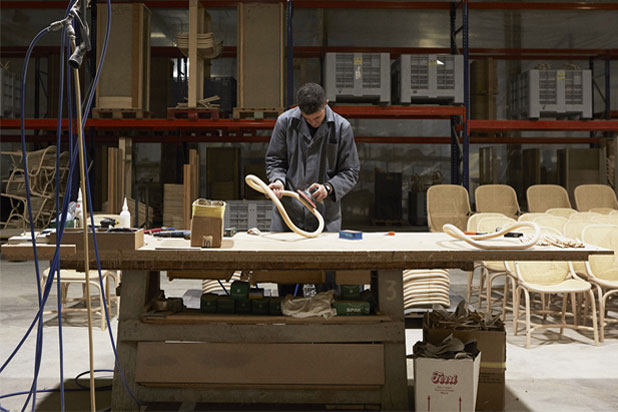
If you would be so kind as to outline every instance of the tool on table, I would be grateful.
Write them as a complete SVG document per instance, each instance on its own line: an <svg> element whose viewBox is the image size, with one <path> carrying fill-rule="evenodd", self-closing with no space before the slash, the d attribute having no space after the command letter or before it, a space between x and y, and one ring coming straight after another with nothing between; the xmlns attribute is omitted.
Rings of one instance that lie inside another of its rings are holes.
<svg viewBox="0 0 618 412"><path fill-rule="evenodd" d="M108 229L115 226L119 223L117 219L113 218L103 218L100 222L100 226L105 229Z"/></svg>
<svg viewBox="0 0 618 412"><path fill-rule="evenodd" d="M181 238L190 239L191 234L191 230L175 230L171 231L161 231L153 234L154 236L158 237L162 237Z"/></svg>
<svg viewBox="0 0 618 412"><path fill-rule="evenodd" d="M112 227L107 229L107 232L113 233L120 232L127 232L131 233L136 232L139 230L137 228L133 228L117 227Z"/></svg>
<svg viewBox="0 0 618 412"><path fill-rule="evenodd" d="M360 231L347 230L343 230L339 232L339 238L341 239L358 240L362 240L362 232Z"/></svg>
<svg viewBox="0 0 618 412"><path fill-rule="evenodd" d="M520 232L508 232L503 235L504 237L513 238L518 238L523 237L524 234ZM464 232L465 235L471 235L475 236L488 235L488 232Z"/></svg>
<svg viewBox="0 0 618 412"><path fill-rule="evenodd" d="M166 227L164 226L160 228L145 229L144 232L144 234L153 234L164 231L175 231L176 229L172 227Z"/></svg>
<svg viewBox="0 0 618 412"><path fill-rule="evenodd" d="M307 207L316 208L316 206L314 202L313 201L313 193L308 191L309 190L302 190L298 189L297 192L300 196L300 201ZM314 192L318 189L316 188L317 189L312 192Z"/></svg>

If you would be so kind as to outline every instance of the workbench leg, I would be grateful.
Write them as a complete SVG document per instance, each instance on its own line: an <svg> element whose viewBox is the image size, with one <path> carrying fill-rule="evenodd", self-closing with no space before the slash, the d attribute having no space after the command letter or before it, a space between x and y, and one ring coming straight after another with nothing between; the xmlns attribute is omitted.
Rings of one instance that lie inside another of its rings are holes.
<svg viewBox="0 0 618 412"><path fill-rule="evenodd" d="M384 343L385 382L382 392L382 410L409 410L408 399L405 342L405 324L403 302L403 275L401 270L384 270L378 272L378 295L379 309L381 314L390 316L392 320L400 325L402 333L401 341Z"/></svg>
<svg viewBox="0 0 618 412"><path fill-rule="evenodd" d="M117 337L122 336L121 328L126 320L139 320L146 304L159 290L159 272L137 271L123 271L120 289L121 304L119 316ZM116 344L117 348L118 360L124 374L125 380L131 393L139 399L135 379L137 341L126 341L119 338ZM117 366L115 367L112 393L112 411L132 411L139 410L139 407L129 394L122 380Z"/></svg>

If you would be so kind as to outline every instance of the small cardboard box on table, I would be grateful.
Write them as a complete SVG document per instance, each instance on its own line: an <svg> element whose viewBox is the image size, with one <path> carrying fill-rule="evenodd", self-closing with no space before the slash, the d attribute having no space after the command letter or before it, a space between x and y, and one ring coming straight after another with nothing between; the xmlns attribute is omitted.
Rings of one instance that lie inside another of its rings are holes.
<svg viewBox="0 0 618 412"><path fill-rule="evenodd" d="M190 243L192 247L201 247L220 248L222 241L224 230L224 216L226 203L222 201L212 201L204 199L198 199L193 202L192 209L191 232L191 238Z"/></svg>
<svg viewBox="0 0 618 412"><path fill-rule="evenodd" d="M475 411L481 357L482 353L478 353L474 359L444 359L416 357L414 363L415 411Z"/></svg>

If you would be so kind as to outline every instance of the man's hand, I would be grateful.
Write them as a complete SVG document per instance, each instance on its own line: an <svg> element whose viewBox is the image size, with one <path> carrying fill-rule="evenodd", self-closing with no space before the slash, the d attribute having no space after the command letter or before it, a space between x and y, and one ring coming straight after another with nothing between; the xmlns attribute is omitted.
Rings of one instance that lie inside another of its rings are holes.
<svg viewBox="0 0 618 412"><path fill-rule="evenodd" d="M269 187L274 193L277 197L279 199L283 198L282 197L282 191L284 190L284 186L282 182L280 180L276 180L276 181L270 184Z"/></svg>
<svg viewBox="0 0 618 412"><path fill-rule="evenodd" d="M314 183L309 187L308 191L312 194L313 199L319 202L323 200L327 197L329 193L326 188L324 184Z"/></svg>

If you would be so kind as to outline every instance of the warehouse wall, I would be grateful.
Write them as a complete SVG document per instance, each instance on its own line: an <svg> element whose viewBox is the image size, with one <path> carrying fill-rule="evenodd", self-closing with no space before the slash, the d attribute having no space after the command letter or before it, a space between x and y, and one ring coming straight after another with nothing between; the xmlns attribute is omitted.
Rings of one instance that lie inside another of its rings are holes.
<svg viewBox="0 0 618 412"><path fill-rule="evenodd" d="M296 9L294 16L295 45L303 46L449 47L449 13L444 11L400 10L324 10ZM470 46L476 48L520 47L525 48L618 48L618 30L615 13L598 12L494 11L472 11L470 15ZM411 187L411 178L422 174L440 176L443 182L450 182L450 149L448 145L405 144L397 145L375 144L358 144L362 164L361 181L345 201L346 215L357 221L368 221L373 206L374 170L403 173L404 220L407 212L407 193ZM62 10L5 10L0 16L1 27L0 44L26 46L35 33L51 21L61 18ZM383 136L449 136L449 121L417 120L352 120L356 135ZM188 30L188 12L182 9L152 9L152 46L173 46L173 34ZM497 119L505 119L508 115L508 71L515 67L523 71L548 61L522 61L498 60ZM224 46L236 46L236 10L214 9L210 11L214 35L224 40ZM161 151L158 145L136 143L136 171L143 169L141 179L153 178L151 165L161 161ZM307 81L322 82L321 63L319 58L295 58L295 88ZM497 182L508 182L508 170L518 167L508 155L506 145L496 144ZM565 145L546 145L541 147L549 184L555 177L556 151ZM220 58L212 62L211 73L216 76L236 76L236 61L232 58ZM240 144L243 161L250 163L262 160L265 144ZM471 193L478 182L478 149L489 145L471 145L470 165ZM618 110L618 61L611 61L612 110ZM26 117L32 117L34 89L32 79L34 64L30 63ZM589 136L587 132L574 133L560 132L525 132L521 137L568 136ZM59 33L44 36L40 45L58 45ZM586 60L548 62L553 67L571 64L587 67ZM199 144L203 175L206 169L206 144ZM595 93L596 111L602 107L601 97ZM201 196L207 196L205 177L202 181ZM602 75L602 62L598 63L594 75ZM11 62L15 69L21 71L21 60ZM43 98L39 110L45 114ZM3 151L7 143L0 143ZM603 79L599 78L601 88Z"/></svg>

